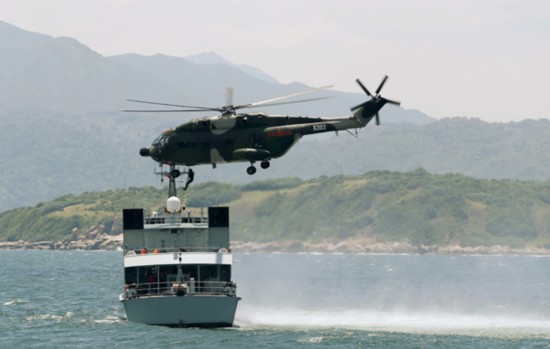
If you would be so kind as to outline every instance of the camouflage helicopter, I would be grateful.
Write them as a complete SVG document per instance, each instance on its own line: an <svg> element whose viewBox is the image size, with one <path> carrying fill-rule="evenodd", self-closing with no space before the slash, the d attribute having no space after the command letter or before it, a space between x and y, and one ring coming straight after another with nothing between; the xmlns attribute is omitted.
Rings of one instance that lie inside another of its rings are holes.
<svg viewBox="0 0 550 349"><path fill-rule="evenodd" d="M256 171L255 163L259 162L262 169L270 168L270 161L284 155L302 136L326 132L363 128L374 118L379 126L379 110L387 103L400 106L400 102L384 98L379 94L389 76L384 77L373 95L357 78L356 83L371 99L351 108L353 114L348 117L329 118L270 115L262 113L236 113L241 109L271 106L320 100L331 97L322 97L283 102L281 100L325 89L332 86L320 87L284 96L247 104L232 105L232 90L228 89L225 107L207 107L160 103L141 100L129 99L127 101L169 107L185 108L183 109L145 110L124 110L128 112L197 112L218 111L220 115L197 118L165 131L157 137L149 147L140 149L140 155L157 161L161 166L165 164L171 166L167 176L173 179L179 177L181 173L176 166L183 165L187 167L188 178L185 188L193 181L194 175L191 166L209 164L215 168L217 164L233 162L250 162L247 173L252 176Z"/></svg>

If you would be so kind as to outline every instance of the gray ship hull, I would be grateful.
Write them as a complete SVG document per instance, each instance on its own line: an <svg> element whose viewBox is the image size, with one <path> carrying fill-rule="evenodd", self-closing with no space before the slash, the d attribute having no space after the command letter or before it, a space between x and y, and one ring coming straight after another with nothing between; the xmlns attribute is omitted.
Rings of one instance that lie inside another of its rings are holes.
<svg viewBox="0 0 550 349"><path fill-rule="evenodd" d="M128 320L132 322L154 325L159 325L189 327L232 327L238 302L241 298L237 297L202 295L194 295L192 296L164 296L135 298L131 298L122 300L125 308Z"/></svg>

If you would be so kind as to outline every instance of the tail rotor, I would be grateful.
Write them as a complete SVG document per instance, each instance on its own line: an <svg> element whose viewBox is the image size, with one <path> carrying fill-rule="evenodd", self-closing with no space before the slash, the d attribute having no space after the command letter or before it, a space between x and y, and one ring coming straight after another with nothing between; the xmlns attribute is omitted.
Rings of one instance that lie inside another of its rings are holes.
<svg viewBox="0 0 550 349"><path fill-rule="evenodd" d="M380 92L382 89L388 78L388 77L386 74L383 78L383 79L376 90L376 97L379 97L380 93Z"/></svg>
<svg viewBox="0 0 550 349"><path fill-rule="evenodd" d="M400 102L384 98L380 94L380 93L386 82L389 76L385 75L376 90L374 95L370 93L366 86L358 79L355 80L360 87L367 95L367 96L371 97L371 100L351 108L352 112L362 107L367 103L373 101L377 102L382 101L385 103L388 103L396 105L400 105ZM380 125L380 120L378 110L375 114L376 125Z"/></svg>

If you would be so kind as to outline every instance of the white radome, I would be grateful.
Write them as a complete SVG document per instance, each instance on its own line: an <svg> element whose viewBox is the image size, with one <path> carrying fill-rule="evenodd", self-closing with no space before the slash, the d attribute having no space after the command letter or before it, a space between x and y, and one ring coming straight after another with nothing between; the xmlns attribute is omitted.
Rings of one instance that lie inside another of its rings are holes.
<svg viewBox="0 0 550 349"><path fill-rule="evenodd" d="M179 212L181 209L181 203L180 199L174 196L171 197L167 199L166 208L168 212L173 213Z"/></svg>

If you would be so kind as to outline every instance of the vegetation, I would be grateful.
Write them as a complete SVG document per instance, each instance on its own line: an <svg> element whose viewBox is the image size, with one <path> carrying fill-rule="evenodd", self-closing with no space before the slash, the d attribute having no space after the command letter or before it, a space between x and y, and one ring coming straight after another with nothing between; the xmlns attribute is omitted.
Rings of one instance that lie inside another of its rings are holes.
<svg viewBox="0 0 550 349"><path fill-rule="evenodd" d="M210 183L192 186L185 194L188 207L202 207L210 205L231 205L232 235L235 240L258 242L296 240L312 242L335 242L351 238L366 237L382 242L398 242L407 241L415 245L445 245L478 246L503 245L516 248L527 247L550 247L550 182L543 183L529 181L476 179L457 174L433 175L422 169L406 173L383 171L373 171L360 176L338 176L304 180L293 178L257 182L240 186L221 183ZM11 241L22 239L29 241L60 240L99 224L103 225L108 233L114 234L120 232L121 209L128 207L161 208L165 200L166 188L144 187L69 195L31 207L12 210L0 214L0 240Z"/></svg>

